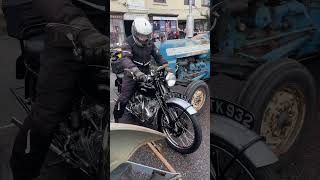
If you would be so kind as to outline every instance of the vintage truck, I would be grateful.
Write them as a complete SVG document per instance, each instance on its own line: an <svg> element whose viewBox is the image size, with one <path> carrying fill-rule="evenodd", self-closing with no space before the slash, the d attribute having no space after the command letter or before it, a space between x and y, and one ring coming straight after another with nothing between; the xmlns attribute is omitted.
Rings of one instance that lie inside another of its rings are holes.
<svg viewBox="0 0 320 180"><path fill-rule="evenodd" d="M176 73L177 79L177 84L181 85L186 87L184 94L190 98L191 102L197 111L200 112L203 110L206 103L209 99L209 90L207 85L204 81L208 80L210 77L210 45L209 32L201 35L196 36L190 39L183 39L167 40L164 42L156 42L155 44L158 48L161 54L169 63L170 68Z"/></svg>

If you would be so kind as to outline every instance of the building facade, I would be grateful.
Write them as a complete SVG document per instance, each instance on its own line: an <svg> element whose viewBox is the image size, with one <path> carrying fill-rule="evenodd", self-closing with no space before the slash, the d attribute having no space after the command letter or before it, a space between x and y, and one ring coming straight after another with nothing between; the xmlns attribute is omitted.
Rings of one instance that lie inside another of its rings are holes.
<svg viewBox="0 0 320 180"><path fill-rule="evenodd" d="M170 32L183 31L186 25L187 16L189 13L189 0L110 0L110 27L111 35L110 33L111 46L113 47L121 45L125 37L129 36L131 33L131 25L134 19L138 17L143 17L149 20L153 25L154 34L158 34L162 32L166 33ZM205 15L209 13L209 4L210 0L193 0L192 13L194 20L194 28L195 32L207 30L208 23Z"/></svg>

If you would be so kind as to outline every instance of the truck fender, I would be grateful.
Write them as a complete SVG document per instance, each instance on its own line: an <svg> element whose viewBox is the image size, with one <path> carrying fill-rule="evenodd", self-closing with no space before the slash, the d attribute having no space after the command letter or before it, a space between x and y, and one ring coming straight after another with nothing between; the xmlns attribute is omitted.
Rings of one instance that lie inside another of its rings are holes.
<svg viewBox="0 0 320 180"><path fill-rule="evenodd" d="M277 157L258 135L254 132L240 124L231 120L228 118L214 114L211 117L211 122L210 133L217 137L221 138L234 147L240 152L243 151L242 154L257 168L265 166L270 165L278 161ZM211 140L214 141L214 139Z"/></svg>

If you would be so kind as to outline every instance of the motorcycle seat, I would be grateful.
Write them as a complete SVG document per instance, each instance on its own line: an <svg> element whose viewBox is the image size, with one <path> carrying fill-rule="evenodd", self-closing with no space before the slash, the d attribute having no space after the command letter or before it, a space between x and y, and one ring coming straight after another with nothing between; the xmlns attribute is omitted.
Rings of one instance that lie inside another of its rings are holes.
<svg viewBox="0 0 320 180"><path fill-rule="evenodd" d="M25 40L23 40L24 44L24 50L27 55L37 56L43 51L45 46L44 39L44 34L40 34L40 35L33 36Z"/></svg>

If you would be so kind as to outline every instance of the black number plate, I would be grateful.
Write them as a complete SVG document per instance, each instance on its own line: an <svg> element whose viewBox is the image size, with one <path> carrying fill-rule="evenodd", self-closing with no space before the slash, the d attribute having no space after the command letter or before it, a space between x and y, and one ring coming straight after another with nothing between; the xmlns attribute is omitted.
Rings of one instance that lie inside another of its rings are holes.
<svg viewBox="0 0 320 180"><path fill-rule="evenodd" d="M215 98L211 98L211 113L216 114L227 117L241 124L250 129L252 129L254 124L254 118L253 114L242 107L233 103L221 99Z"/></svg>

